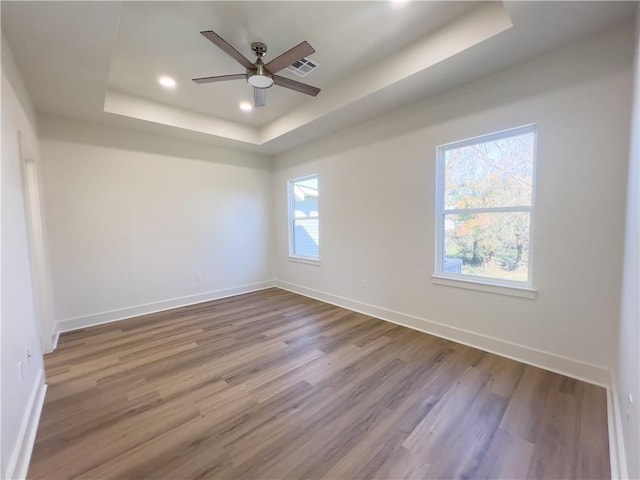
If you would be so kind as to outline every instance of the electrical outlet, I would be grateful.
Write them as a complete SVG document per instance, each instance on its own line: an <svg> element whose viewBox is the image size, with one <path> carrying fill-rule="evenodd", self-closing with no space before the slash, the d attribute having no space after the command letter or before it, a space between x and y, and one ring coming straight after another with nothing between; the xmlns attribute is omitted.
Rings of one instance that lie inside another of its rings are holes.
<svg viewBox="0 0 640 480"><path fill-rule="evenodd" d="M195 278L196 276L196 281L198 281L198 282L202 280L202 276L200 272L197 272Z"/></svg>

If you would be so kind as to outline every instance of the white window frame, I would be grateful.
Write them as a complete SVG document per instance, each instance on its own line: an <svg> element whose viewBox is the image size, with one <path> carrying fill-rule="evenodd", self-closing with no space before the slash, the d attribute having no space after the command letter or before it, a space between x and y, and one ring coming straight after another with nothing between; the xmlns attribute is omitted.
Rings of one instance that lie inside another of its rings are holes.
<svg viewBox="0 0 640 480"><path fill-rule="evenodd" d="M531 124L519 127L438 146L436 152L436 191L435 214L435 264L433 278L433 283L494 293L499 293L528 298L535 298L537 290L533 287L533 238L536 184L537 142L538 136L537 125ZM534 133L532 184L531 206L478 208L458 209L444 209L445 187L444 183L445 167L445 153L449 150L477 144L486 143L527 133ZM502 212L526 212L530 214L528 265L528 280L523 282L464 274L451 273L442 271L444 241L444 221L445 215L469 213L500 213Z"/></svg>
<svg viewBox="0 0 640 480"><path fill-rule="evenodd" d="M316 177L318 181L318 192L320 188L319 176L317 173L291 179L287 183L288 207L288 256L289 260L307 264L318 265L320 264L320 246L318 246L318 258L314 257L295 254L294 241L295 211L295 204L294 185L299 182ZM320 207L318 202L318 212L316 215L308 218L314 218L318 220L318 235L320 234L319 217L319 211Z"/></svg>

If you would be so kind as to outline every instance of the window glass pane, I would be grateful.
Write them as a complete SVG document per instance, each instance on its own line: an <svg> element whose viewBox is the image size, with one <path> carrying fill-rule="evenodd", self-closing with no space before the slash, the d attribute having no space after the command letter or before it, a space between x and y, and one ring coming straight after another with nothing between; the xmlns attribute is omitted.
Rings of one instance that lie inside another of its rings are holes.
<svg viewBox="0 0 640 480"><path fill-rule="evenodd" d="M533 131L522 134L461 147L448 149L444 153L444 209L454 209L519 206L530 206L532 201L533 167L535 135Z"/></svg>
<svg viewBox="0 0 640 480"><path fill-rule="evenodd" d="M528 281L530 213L526 212L493 213L444 215L444 245L442 269L443 273L474 275L489 278L524 282Z"/></svg>
<svg viewBox="0 0 640 480"><path fill-rule="evenodd" d="M310 178L294 182L293 188L294 218L301 218L318 217L318 178L315 177Z"/></svg>
<svg viewBox="0 0 640 480"><path fill-rule="evenodd" d="M319 243L318 220L317 218L307 218L303 219L294 219L293 244L293 253L298 256L310 257L315 258L319 258Z"/></svg>
<svg viewBox="0 0 640 480"><path fill-rule="evenodd" d="M319 248L318 191L318 176L312 176L291 181L290 185L291 205L293 210L290 214L289 218L292 223L292 230L290 250L293 255L308 258L319 259Z"/></svg>

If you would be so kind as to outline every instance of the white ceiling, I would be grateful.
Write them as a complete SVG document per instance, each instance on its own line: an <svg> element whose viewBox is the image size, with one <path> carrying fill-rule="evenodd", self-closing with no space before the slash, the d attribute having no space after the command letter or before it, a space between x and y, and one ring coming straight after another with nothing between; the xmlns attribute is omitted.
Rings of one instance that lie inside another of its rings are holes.
<svg viewBox="0 0 640 480"><path fill-rule="evenodd" d="M214 4L207 2L132 2L123 4L109 72L109 88L166 104L244 124L262 126L278 118L293 108L315 99L287 89L276 87L267 90L268 108L257 109L249 115L240 111L238 105L240 100L253 100L252 88L244 80L204 85L192 83L191 78L244 72L244 68L198 33L203 30L214 30L249 59L256 60L249 45L254 41L264 41L269 48L264 63L304 40L309 41L318 51L310 57L321 67L303 80L285 71L280 74L324 88L410 43L469 8L469 3L441 3L419 2L409 8L394 8L383 2L230 2ZM169 92L158 87L157 76L163 73L169 74L179 82L180 88ZM394 14L394 22L388 22L389 13Z"/></svg>
<svg viewBox="0 0 640 480"><path fill-rule="evenodd" d="M636 2L407 2L399 6L388 1L182 2L2 2L2 32L12 50L38 112L115 124L217 143L224 143L272 154L442 91L631 18ZM320 67L303 79L285 71L280 74L323 88L316 98L276 86L267 90L267 106L245 114L238 109L240 100L252 101L252 88L243 80L201 85L191 82L191 78L244 72L242 67L198 33L202 30L214 30L253 62L250 42L261 41L269 45L265 63L305 39L317 50L311 57ZM179 84L174 91L162 89L156 81L161 74L173 76Z"/></svg>

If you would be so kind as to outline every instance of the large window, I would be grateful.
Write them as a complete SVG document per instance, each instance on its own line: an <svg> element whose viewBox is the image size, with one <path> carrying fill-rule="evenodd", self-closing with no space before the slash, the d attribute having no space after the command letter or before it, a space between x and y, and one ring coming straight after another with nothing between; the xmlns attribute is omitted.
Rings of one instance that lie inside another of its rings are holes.
<svg viewBox="0 0 640 480"><path fill-rule="evenodd" d="M505 286L528 287L532 286L531 251L531 231L534 208L534 178L536 147L536 130L534 125L520 128L446 145L439 147L437 153L436 246L436 277Z"/></svg>
<svg viewBox="0 0 640 480"><path fill-rule="evenodd" d="M307 176L289 181L288 189L289 203L289 256L297 258L312 260L319 260L319 226L318 203L318 175Z"/></svg>

